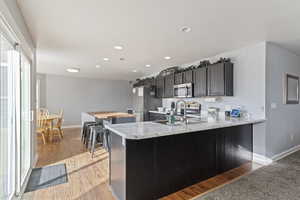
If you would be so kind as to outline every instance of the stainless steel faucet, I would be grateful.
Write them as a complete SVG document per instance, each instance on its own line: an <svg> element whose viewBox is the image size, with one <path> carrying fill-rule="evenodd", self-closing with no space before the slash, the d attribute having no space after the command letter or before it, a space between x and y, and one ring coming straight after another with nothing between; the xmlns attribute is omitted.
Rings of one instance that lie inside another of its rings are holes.
<svg viewBox="0 0 300 200"><path fill-rule="evenodd" d="M188 124L186 113L186 109L187 105L186 101L185 101L181 99L176 101L176 105L175 110L177 114L178 106L178 104L183 103L184 105L184 115L181 120L184 122L186 123L184 124Z"/></svg>

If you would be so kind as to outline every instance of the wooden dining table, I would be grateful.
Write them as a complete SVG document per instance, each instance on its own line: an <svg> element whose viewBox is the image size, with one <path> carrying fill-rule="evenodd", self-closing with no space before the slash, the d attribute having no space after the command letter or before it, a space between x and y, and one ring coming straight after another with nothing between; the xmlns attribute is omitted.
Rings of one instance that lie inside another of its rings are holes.
<svg viewBox="0 0 300 200"><path fill-rule="evenodd" d="M50 122L51 128L50 126L51 130L53 128L53 124L55 120L59 119L61 116L57 114L48 114L50 115L43 116L43 119L48 120L46 121ZM41 120L41 118L38 117L38 120Z"/></svg>

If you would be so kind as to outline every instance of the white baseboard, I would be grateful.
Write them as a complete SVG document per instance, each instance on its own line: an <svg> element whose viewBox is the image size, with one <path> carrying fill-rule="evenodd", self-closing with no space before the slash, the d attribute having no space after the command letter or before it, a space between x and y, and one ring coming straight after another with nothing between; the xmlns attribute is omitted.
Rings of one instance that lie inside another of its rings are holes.
<svg viewBox="0 0 300 200"><path fill-rule="evenodd" d="M83 126L81 125L65 125L67 126L62 126L63 129L74 128L80 128Z"/></svg>
<svg viewBox="0 0 300 200"><path fill-rule="evenodd" d="M260 164L264 165L268 165L275 161L277 161L295 152L300 150L300 145L297 145L293 147L276 155L275 155L271 158L269 158L265 156L259 154L253 153L253 161Z"/></svg>
<svg viewBox="0 0 300 200"><path fill-rule="evenodd" d="M297 145L287 150L272 157L272 160L275 161L279 160L295 152L300 150L300 145Z"/></svg>
<svg viewBox="0 0 300 200"><path fill-rule="evenodd" d="M264 165L268 165L272 163L273 161L273 160L269 158L259 154L253 153L253 161L259 164Z"/></svg>

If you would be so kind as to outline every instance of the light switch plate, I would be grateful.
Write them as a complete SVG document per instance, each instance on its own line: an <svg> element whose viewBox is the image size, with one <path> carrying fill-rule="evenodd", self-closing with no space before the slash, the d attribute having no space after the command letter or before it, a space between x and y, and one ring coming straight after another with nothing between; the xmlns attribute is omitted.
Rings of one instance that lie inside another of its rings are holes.
<svg viewBox="0 0 300 200"><path fill-rule="evenodd" d="M277 108L277 104L273 102L272 104L271 102L271 107L272 109L276 109Z"/></svg>

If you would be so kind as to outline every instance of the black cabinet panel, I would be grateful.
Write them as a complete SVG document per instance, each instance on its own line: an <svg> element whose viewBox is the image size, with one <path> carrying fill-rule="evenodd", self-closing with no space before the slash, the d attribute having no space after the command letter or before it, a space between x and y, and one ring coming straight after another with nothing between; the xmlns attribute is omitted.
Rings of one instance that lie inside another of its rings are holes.
<svg viewBox="0 0 300 200"><path fill-rule="evenodd" d="M115 193L118 188L126 188L126 199L133 200L154 200L175 192L186 187L207 179L225 171L232 169L252 160L252 147L253 143L252 130L252 125L242 125L238 126L218 129L207 130L198 132L182 134L139 140L126 140L125 144L120 140L113 141L114 145L112 149L111 155L119 155L118 160L123 162L111 162L113 170L117 166L120 171L112 171L113 178L112 182L117 180L124 181L124 173L119 177L120 172L126 171L126 187L121 185L112 185ZM126 155L120 154L119 149L123 151L126 147ZM124 194L123 190L119 191Z"/></svg>
<svg viewBox="0 0 300 200"><path fill-rule="evenodd" d="M163 98L164 94L164 84L165 86L164 81L164 77L157 77L155 83L156 81L156 97L159 98Z"/></svg>
<svg viewBox="0 0 300 200"><path fill-rule="evenodd" d="M243 164L252 160L253 144L252 125L246 125L242 126L237 126L220 130L219 134L217 134L217 163L218 173L222 173L229 170L237 167Z"/></svg>
<svg viewBox="0 0 300 200"><path fill-rule="evenodd" d="M208 95L211 96L224 96L225 94L225 86L224 65L221 63L219 64L212 65L208 67Z"/></svg>
<svg viewBox="0 0 300 200"><path fill-rule="evenodd" d="M154 158L153 154L154 150L154 144L153 140L126 140L126 195L126 199L131 200L150 200L155 199L156 189L155 184L153 176L154 172ZM143 159L144 156L147 156L147 159Z"/></svg>
<svg viewBox="0 0 300 200"><path fill-rule="evenodd" d="M185 71L183 74L183 83L193 83L193 70L187 70L189 71Z"/></svg>
<svg viewBox="0 0 300 200"><path fill-rule="evenodd" d="M183 82L183 73L176 73L174 76L174 84L176 85L184 83Z"/></svg>
<svg viewBox="0 0 300 200"><path fill-rule="evenodd" d="M175 95L173 94L174 88L173 90L174 84L174 74L170 74L170 75L165 76L165 80L164 95L165 98L171 98Z"/></svg>
<svg viewBox="0 0 300 200"><path fill-rule="evenodd" d="M193 70L194 88L194 96L197 97L207 96L207 68L199 68L194 70Z"/></svg>
<svg viewBox="0 0 300 200"><path fill-rule="evenodd" d="M168 137L161 137L155 141L155 149L158 154L155 160L156 175L155 176L156 182L155 182L157 194L157 198L164 196L177 191L185 187L206 179L216 174L215 168L216 164L215 155L216 155L215 140L215 135L208 132L201 134L185 134Z"/></svg>
<svg viewBox="0 0 300 200"><path fill-rule="evenodd" d="M233 64L231 63L216 63L218 64L214 64L207 67L208 72L207 70L208 94L210 96L233 96Z"/></svg>

